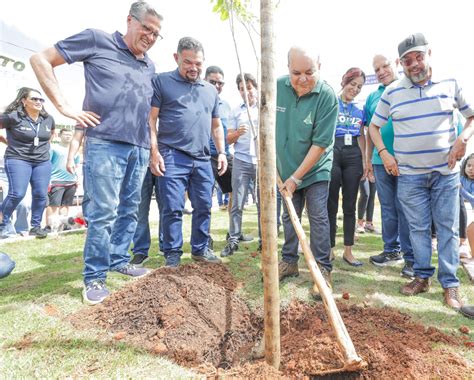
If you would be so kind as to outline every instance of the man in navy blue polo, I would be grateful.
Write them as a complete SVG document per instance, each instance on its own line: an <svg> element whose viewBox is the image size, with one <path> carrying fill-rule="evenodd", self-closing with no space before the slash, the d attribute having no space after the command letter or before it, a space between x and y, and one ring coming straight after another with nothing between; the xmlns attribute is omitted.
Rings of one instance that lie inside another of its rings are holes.
<svg viewBox="0 0 474 380"><path fill-rule="evenodd" d="M139 1L132 4L127 19L127 31L125 35L116 32L111 35L99 30L88 29L59 42L53 47L32 56L31 63L39 82L55 106L62 114L75 120L85 129L86 141L84 151L84 193L83 211L88 223L88 232L84 250L84 301L89 304L101 303L110 293L105 286L106 273L111 270L134 277L144 276L148 270L130 265L128 250L136 226L140 191L149 160L150 138L148 119L153 91L151 83L156 68L146 53L160 38L162 17L147 2ZM76 111L64 98L54 73L54 68L66 63L84 62L86 92L82 111Z"/></svg>
<svg viewBox="0 0 474 380"><path fill-rule="evenodd" d="M176 70L156 75L152 81L154 92L150 120L152 140L150 166L152 173L161 177L158 182L161 206L160 210L163 236L163 249L167 266L178 266L183 252L182 217L185 202L184 197L187 190L193 209L191 240L192 260L216 263L221 262L208 247L214 177L211 165L209 140L212 135L218 154L218 174L222 175L227 168L223 129L219 117L219 99L217 91L214 86L200 78L204 57L203 45L192 37L184 37L179 41L177 51L173 56L178 65ZM159 125L157 140L154 138L158 117Z"/></svg>

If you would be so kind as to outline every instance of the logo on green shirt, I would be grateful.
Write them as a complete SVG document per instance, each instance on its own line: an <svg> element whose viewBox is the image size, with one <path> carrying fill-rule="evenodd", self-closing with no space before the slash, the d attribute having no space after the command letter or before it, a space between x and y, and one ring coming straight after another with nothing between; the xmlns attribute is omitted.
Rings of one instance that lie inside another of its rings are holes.
<svg viewBox="0 0 474 380"><path fill-rule="evenodd" d="M312 122L311 111L306 118L305 118L303 122L305 123L303 124L312 125Z"/></svg>

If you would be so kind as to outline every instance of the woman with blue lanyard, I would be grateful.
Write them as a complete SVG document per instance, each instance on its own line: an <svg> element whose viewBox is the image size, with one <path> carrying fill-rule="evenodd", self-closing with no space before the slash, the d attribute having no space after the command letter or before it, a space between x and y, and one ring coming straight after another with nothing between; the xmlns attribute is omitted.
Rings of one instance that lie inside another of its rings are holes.
<svg viewBox="0 0 474 380"><path fill-rule="evenodd" d="M30 182L32 191L31 228L28 234L44 239L48 233L41 228L41 222L44 209L46 205L48 189L51 173L50 150L50 140L55 127L54 119L44 110L43 104L45 100L39 91L31 88L23 87L18 92L16 99L7 107L5 112L0 115L0 128L6 128L8 146L5 152L5 169L9 184L8 194L3 203L1 210L3 217L0 227L0 238L10 237L14 231L11 221L11 217L13 212L24 197Z"/></svg>
<svg viewBox="0 0 474 380"><path fill-rule="evenodd" d="M360 68L351 68L344 74L341 84L342 88L339 98L339 112L336 126L333 163L328 201L328 212L330 224L330 235L333 258L334 252L336 232L336 222L339 198L339 192L342 186L343 227L344 235L344 251L343 258L345 262L352 266L362 266L361 262L355 259L352 252L354 242L356 202L360 182L364 171L365 143L364 134L365 114L362 106L358 105L354 100L361 90L365 82L365 74Z"/></svg>

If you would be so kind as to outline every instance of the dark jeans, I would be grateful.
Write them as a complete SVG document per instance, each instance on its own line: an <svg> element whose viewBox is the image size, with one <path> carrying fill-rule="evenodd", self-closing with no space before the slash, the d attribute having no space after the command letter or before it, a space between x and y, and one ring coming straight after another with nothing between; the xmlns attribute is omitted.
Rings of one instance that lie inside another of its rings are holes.
<svg viewBox="0 0 474 380"><path fill-rule="evenodd" d="M363 220L365 214L366 216L365 221L373 222L374 207L374 203L376 191L376 184L367 180L369 179L365 179L360 182L359 189L359 197L357 207L358 219Z"/></svg>
<svg viewBox="0 0 474 380"><path fill-rule="evenodd" d="M373 168L376 181L377 192L381 208L382 234L382 239L384 243L384 252L402 252L405 262L413 264L414 260L413 254L413 250L409 235L408 223L397 195L398 181L399 177L389 175L385 170L384 166L380 164L374 164Z"/></svg>
<svg viewBox="0 0 474 380"><path fill-rule="evenodd" d="M2 208L3 220L0 227L6 226L10 221L12 214L25 196L29 184L31 184L32 197L31 216L31 227L40 227L44 209L46 205L48 193L48 186L50 181L51 171L51 161L36 162L26 161L17 159L5 158L5 169L9 184L9 188L7 196L2 204Z"/></svg>
<svg viewBox="0 0 474 380"><path fill-rule="evenodd" d="M141 190L141 201L138 210L138 219L136 229L133 238L133 247L132 251L135 255L140 254L148 256L151 243L151 237L149 223L149 215L150 207L153 191L154 189L157 204L158 206L158 210L160 210L160 206L158 184L159 177L152 174L148 167ZM159 225L158 229L159 239L159 248L162 252L162 245L161 216L161 211L159 214Z"/></svg>
<svg viewBox="0 0 474 380"><path fill-rule="evenodd" d="M464 200L460 194L460 205L459 226L459 236L462 240L467 238L467 212L466 208L464 204Z"/></svg>
<svg viewBox="0 0 474 380"><path fill-rule="evenodd" d="M355 219L356 204L359 185L363 172L362 154L355 137L351 146L344 146L344 138L335 138L333 165L331 173L331 180L329 188L328 207L328 211L330 226L330 235L331 247L335 247L336 229L336 221L338 209L339 195L340 189L342 185L342 204L344 217L343 219L344 241L344 246L350 246L354 245Z"/></svg>
<svg viewBox="0 0 474 380"><path fill-rule="evenodd" d="M311 250L316 261L328 271L332 271L332 265L330 259L330 250L329 227L327 207L328 191L328 181L321 181L313 184L303 189L297 191L293 194L292 201L298 217L300 221L305 204L306 202L308 216L310 227L310 244ZM285 241L282 248L282 260L288 263L294 263L298 261L298 239L290 218L285 202L283 202L283 210L282 221L284 229Z"/></svg>
<svg viewBox="0 0 474 380"><path fill-rule="evenodd" d="M193 209L191 233L191 251L193 255L203 255L208 248L210 223L211 219L212 191L214 180L211 164L209 160L199 160L181 151L168 147L164 147L159 149L164 161L166 169L164 176L160 177L158 182L163 240L163 251L168 263L178 263L183 252L182 217L185 204L185 192L187 191Z"/></svg>

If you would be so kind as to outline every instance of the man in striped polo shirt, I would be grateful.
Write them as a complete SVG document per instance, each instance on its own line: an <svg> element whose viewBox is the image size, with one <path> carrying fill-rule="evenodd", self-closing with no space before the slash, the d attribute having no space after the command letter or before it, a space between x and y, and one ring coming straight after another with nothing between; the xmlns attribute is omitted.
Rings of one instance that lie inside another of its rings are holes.
<svg viewBox="0 0 474 380"><path fill-rule="evenodd" d="M473 132L471 123L474 117L474 108L466 99L461 87L455 79L440 80L433 75L431 64L431 51L423 34L417 33L408 37L399 44L398 50L405 77L387 87L377 107L369 128L370 134L388 174L398 176L398 196L409 225L410 237L414 252L414 280L401 287L400 292L406 295L415 295L429 290L435 269L431 262L431 220L435 223L438 239L438 279L444 290L444 301L450 307L459 309L462 305L458 290L459 280L456 274L459 264L458 246L459 200L459 166L457 162L465 153L467 141ZM392 119L394 131L394 158L387 150L381 137L379 128L385 124L390 117ZM459 110L467 120L461 135L456 136L456 119L453 114L455 109Z"/></svg>

